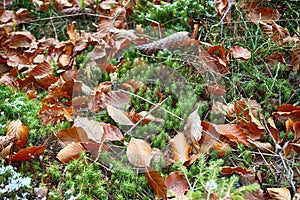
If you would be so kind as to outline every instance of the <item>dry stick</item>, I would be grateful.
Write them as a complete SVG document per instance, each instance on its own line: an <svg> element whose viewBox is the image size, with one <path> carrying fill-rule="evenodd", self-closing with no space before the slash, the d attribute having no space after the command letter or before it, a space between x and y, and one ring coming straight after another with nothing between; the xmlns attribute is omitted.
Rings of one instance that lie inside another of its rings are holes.
<svg viewBox="0 0 300 200"><path fill-rule="evenodd" d="M158 25L158 29L160 37L161 40L162 37L161 28L160 27L160 23L151 19L147 18L144 18L147 20Z"/></svg>
<svg viewBox="0 0 300 200"><path fill-rule="evenodd" d="M288 143L289 142L285 143L282 151L278 153L280 154L279 155L285 169L288 174L288 178L294 193L297 193L296 190L294 183L293 178L294 173L289 164L288 166L286 162L285 161L285 157L284 159L283 152L286 147L287 147Z"/></svg>
<svg viewBox="0 0 300 200"><path fill-rule="evenodd" d="M119 91L121 91L130 95L134 95L133 96L141 99L151 104L152 105L156 106L157 104L154 103L140 96L133 93L129 92L125 90L120 89ZM165 108L161 108L162 110L171 115L181 120L182 121L184 121L184 119L167 110Z"/></svg>
<svg viewBox="0 0 300 200"><path fill-rule="evenodd" d="M166 98L160 103L156 104L154 108L150 109L149 112L145 115L136 123L123 135L125 135L129 134L132 130L138 126L149 114L161 106L168 98Z"/></svg>
<svg viewBox="0 0 300 200"><path fill-rule="evenodd" d="M222 39L223 31L223 26L225 18L230 10L232 5L233 5L234 1L235 0L229 0L227 8L222 18L221 19L220 24L221 22L221 37Z"/></svg>

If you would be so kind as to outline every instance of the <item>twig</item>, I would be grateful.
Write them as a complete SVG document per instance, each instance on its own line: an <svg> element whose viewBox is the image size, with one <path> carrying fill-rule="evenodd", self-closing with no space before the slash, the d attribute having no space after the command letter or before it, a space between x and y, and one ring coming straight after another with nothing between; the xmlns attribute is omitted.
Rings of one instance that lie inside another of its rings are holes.
<svg viewBox="0 0 300 200"><path fill-rule="evenodd" d="M230 0L228 3L227 9L226 10L222 17L220 22L221 24L221 37L222 39L223 31L223 27L224 21L232 6L234 2L234 0Z"/></svg>

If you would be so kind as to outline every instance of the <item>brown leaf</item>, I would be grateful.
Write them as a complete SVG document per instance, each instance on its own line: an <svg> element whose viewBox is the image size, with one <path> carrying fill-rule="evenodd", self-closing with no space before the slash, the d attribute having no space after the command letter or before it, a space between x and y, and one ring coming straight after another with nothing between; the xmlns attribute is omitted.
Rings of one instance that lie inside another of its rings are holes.
<svg viewBox="0 0 300 200"><path fill-rule="evenodd" d="M300 69L300 48L297 48L293 50L292 54L292 58L291 63L293 67L293 71L295 72L298 72Z"/></svg>
<svg viewBox="0 0 300 200"><path fill-rule="evenodd" d="M165 200L167 199L167 189L165 184L164 179L158 172L153 169L149 167L145 167L145 172L147 181L151 187L154 191L156 197Z"/></svg>
<svg viewBox="0 0 300 200"><path fill-rule="evenodd" d="M67 28L67 33L69 37L69 39L74 46L76 43L76 39L80 36L78 30L77 30L75 25L74 23L70 23Z"/></svg>
<svg viewBox="0 0 300 200"><path fill-rule="evenodd" d="M248 13L247 17L254 23L257 24L260 22L269 23L272 21L276 21L280 18L280 14L278 10L273 9L259 6L252 4L251 3L251 8L248 8L249 13Z"/></svg>
<svg viewBox="0 0 300 200"><path fill-rule="evenodd" d="M103 100L105 104L109 104L109 105L114 107L115 108L119 109L124 110L128 109L130 106L130 95L124 92L120 91L111 91L105 95L105 99Z"/></svg>
<svg viewBox="0 0 300 200"><path fill-rule="evenodd" d="M182 197L187 190L188 192L189 186L189 185L185 177L185 175L178 172L172 172L166 177L165 182L165 184L168 190L170 189L174 191L177 195L177 198L180 199L181 195Z"/></svg>
<svg viewBox="0 0 300 200"><path fill-rule="evenodd" d="M208 89L208 91L211 95L212 94L219 96L224 96L226 93L226 86L221 85L217 84L213 84L215 85L210 85Z"/></svg>
<svg viewBox="0 0 300 200"><path fill-rule="evenodd" d="M17 137L15 136L0 136L0 152L5 148L12 143L14 143L17 139Z"/></svg>
<svg viewBox="0 0 300 200"><path fill-rule="evenodd" d="M254 146L258 148L261 152L266 153L270 153L271 151L271 154L274 150L274 146L271 143L267 142L252 141L250 140L248 141Z"/></svg>
<svg viewBox="0 0 300 200"><path fill-rule="evenodd" d="M102 122L100 122L100 125L103 127L104 133L103 141L120 141L124 140L124 139L123 135L119 129L111 124L107 124Z"/></svg>
<svg viewBox="0 0 300 200"><path fill-rule="evenodd" d="M222 171L220 171L224 174L232 174L247 175L253 175L254 173L253 171L245 169L246 168L240 167L232 167L224 166L226 167L222 167Z"/></svg>
<svg viewBox="0 0 300 200"><path fill-rule="evenodd" d="M221 17L224 17L222 16L226 13L227 7L228 9L229 0L216 0L215 3L215 9L217 14ZM230 22L231 18L231 12L229 11L226 16L225 20L226 22Z"/></svg>
<svg viewBox="0 0 300 200"><path fill-rule="evenodd" d="M273 116L274 116L279 120L287 120L289 118L293 121L300 121L300 106L296 106L298 107L288 104L283 104L285 105L278 106L278 112L273 112Z"/></svg>
<svg viewBox="0 0 300 200"><path fill-rule="evenodd" d="M63 146L67 145L73 142L87 142L89 141L88 137L83 128L79 127L71 126L73 127L63 130L59 130L56 134L59 140L65 144Z"/></svg>
<svg viewBox="0 0 300 200"><path fill-rule="evenodd" d="M124 111L114 107L108 104L106 104L107 110L108 113L111 118L116 122L122 125L134 125L134 124L130 119L128 115L129 114Z"/></svg>
<svg viewBox="0 0 300 200"><path fill-rule="evenodd" d="M36 155L42 153L46 149L46 145L42 145L44 146L34 146L23 149L17 152L16 154L12 155L11 156L9 160L11 161L9 162L18 161L22 161L29 160L35 156Z"/></svg>
<svg viewBox="0 0 300 200"><path fill-rule="evenodd" d="M184 134L185 133L179 132L174 138L169 141L171 142L169 142L172 148L173 156L175 161L179 161L183 163L184 163L189 160L190 160L190 156L189 155L192 149L192 148L188 142Z"/></svg>
<svg viewBox="0 0 300 200"><path fill-rule="evenodd" d="M276 126L272 117L269 117L267 121L269 125L269 129L271 134L275 140L278 145L280 142L279 132Z"/></svg>
<svg viewBox="0 0 300 200"><path fill-rule="evenodd" d="M129 117L133 123L136 123L144 117L141 123L143 125L147 124L151 122L163 122L163 119L155 117L147 112L148 111L143 111L139 113L136 113L134 108L130 111L129 116ZM145 117L143 116L147 116Z"/></svg>
<svg viewBox="0 0 300 200"><path fill-rule="evenodd" d="M289 200L291 199L291 195L289 190L286 188L266 188L267 192L273 200Z"/></svg>
<svg viewBox="0 0 300 200"><path fill-rule="evenodd" d="M196 110L189 115L187 119L184 127L184 131L185 135L193 141L194 141L198 142L201 138L203 129L201 125L201 120L198 113L198 107Z"/></svg>
<svg viewBox="0 0 300 200"><path fill-rule="evenodd" d="M9 10L1 9L0 12L0 20L2 23L6 23L13 20L15 18L15 14L14 12Z"/></svg>
<svg viewBox="0 0 300 200"><path fill-rule="evenodd" d="M274 52L269 56L265 58L266 61L272 65L273 65L277 62L282 64L286 64L285 57L284 59L284 54L276 51L277 52Z"/></svg>
<svg viewBox="0 0 300 200"><path fill-rule="evenodd" d="M244 48L240 46L235 46L230 49L230 50L234 58L239 59L237 60L248 61L251 57L251 52L245 48Z"/></svg>
<svg viewBox="0 0 300 200"><path fill-rule="evenodd" d="M81 144L76 142L77 143L73 142L66 146L61 150L59 152L56 157L58 159L62 162L67 163L71 161L72 160L77 159L81 156L80 155L84 150L84 149Z"/></svg>
<svg viewBox="0 0 300 200"><path fill-rule="evenodd" d="M61 105L57 104L50 105L50 106L43 104L41 109L38 115L40 118L41 123L42 125L46 125L49 123L56 124L56 123L64 120L65 119L69 121L73 120L72 119L72 107L68 108L70 109L64 108Z"/></svg>
<svg viewBox="0 0 300 200"><path fill-rule="evenodd" d="M19 147L24 147L27 143L28 138L29 134L29 131L27 126L23 125L23 124L19 119L17 120L11 121L8 125L6 129L6 135L12 137L16 137L17 139L16 143L14 144Z"/></svg>
<svg viewBox="0 0 300 200"><path fill-rule="evenodd" d="M132 79L129 80L125 82L120 84L120 86L122 89L132 91L136 93L140 90L141 90L145 91L147 86L142 82L138 80Z"/></svg>
<svg viewBox="0 0 300 200"><path fill-rule="evenodd" d="M227 137L230 141L235 142L241 143L248 147L252 145L248 142L248 139L247 132L244 131L241 127L236 124L222 124L220 125L214 125L217 131L220 135L223 135Z"/></svg>
<svg viewBox="0 0 300 200"><path fill-rule="evenodd" d="M273 20L272 22L272 30L273 32L272 41L276 42L284 39L290 36L290 35L287 29L282 27L274 22Z"/></svg>
<svg viewBox="0 0 300 200"><path fill-rule="evenodd" d="M93 141L94 142L99 143L103 142L103 138L104 130L103 126L101 126L99 122L83 117L76 117L74 121L73 127L79 128L81 129L78 129L80 135L82 135L86 134L87 137L89 141ZM84 136L80 136L80 138L85 138ZM89 142L87 141L80 141L83 142ZM80 132L83 131L84 133Z"/></svg>
<svg viewBox="0 0 300 200"><path fill-rule="evenodd" d="M127 147L127 149L126 154L128 159L131 164L137 167L145 167L150 166L151 159L152 159L154 155L153 155L151 146L145 141L141 139L137 139L132 137Z"/></svg>
<svg viewBox="0 0 300 200"><path fill-rule="evenodd" d="M226 155L226 151L229 149L230 149L230 145L228 143L222 142L215 142L213 146L213 148L217 151L219 156L222 157Z"/></svg>
<svg viewBox="0 0 300 200"><path fill-rule="evenodd" d="M118 2L114 0L105 0L100 3L100 7L104 10L107 10L112 8L112 6L115 6L113 5L118 4Z"/></svg>
<svg viewBox="0 0 300 200"><path fill-rule="evenodd" d="M295 134L293 142L298 142L296 141L300 140L300 121L296 122L294 122L293 125L293 129Z"/></svg>
<svg viewBox="0 0 300 200"><path fill-rule="evenodd" d="M7 45L11 48L17 48L21 47L28 48L33 46L33 44L31 43L35 42L35 38L34 35L29 32L25 31L19 31L11 34L9 39L6 41L6 45Z"/></svg>

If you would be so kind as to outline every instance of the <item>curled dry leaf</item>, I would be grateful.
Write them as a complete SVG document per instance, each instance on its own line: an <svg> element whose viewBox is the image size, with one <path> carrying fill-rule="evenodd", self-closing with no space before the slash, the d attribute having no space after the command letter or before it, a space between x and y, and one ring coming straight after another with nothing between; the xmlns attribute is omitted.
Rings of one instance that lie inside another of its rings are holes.
<svg viewBox="0 0 300 200"><path fill-rule="evenodd" d="M295 134L293 142L298 142L296 141L300 140L300 121L293 123L293 129Z"/></svg>
<svg viewBox="0 0 300 200"><path fill-rule="evenodd" d="M274 152L274 147L271 143L267 142L252 141L250 140L248 141L254 146L258 148L261 152L266 153L270 153Z"/></svg>
<svg viewBox="0 0 300 200"><path fill-rule="evenodd" d="M238 167L231 167L225 166L227 167L222 167L222 171L220 171L224 174L232 174L247 175L253 175L254 173L253 171L245 169L246 168Z"/></svg>
<svg viewBox="0 0 300 200"><path fill-rule="evenodd" d="M231 48L230 51L232 53L233 57L239 60L248 61L251 57L251 52L247 49L240 46L235 46Z"/></svg>
<svg viewBox="0 0 300 200"><path fill-rule="evenodd" d="M80 143L76 142L77 143L74 142L70 143L61 150L59 152L56 157L58 159L62 162L67 163L71 161L72 160L77 159L81 156L80 155L84 150L83 146Z"/></svg>
<svg viewBox="0 0 300 200"><path fill-rule="evenodd" d="M125 82L120 84L120 86L122 89L132 91L136 93L137 92L140 90L141 90L145 91L147 86L142 82L138 80L132 79L129 80Z"/></svg>
<svg viewBox="0 0 300 200"><path fill-rule="evenodd" d="M27 143L28 138L29 134L29 131L27 126L23 125L23 124L19 119L17 120L11 121L8 125L6 129L6 136L14 137L18 138L17 139L16 143L15 143L17 147L24 147Z"/></svg>
<svg viewBox="0 0 300 200"><path fill-rule="evenodd" d="M224 157L226 155L226 151L230 149L230 145L228 143L222 142L214 142L213 144L213 148L217 151L219 156L222 157Z"/></svg>
<svg viewBox="0 0 300 200"><path fill-rule="evenodd" d="M159 123L164 121L163 119L155 117L147 112L148 111L143 111L139 113L136 113L134 108L130 111L129 116L129 117L133 123L136 123L143 118L144 118L141 123L143 125L147 124L151 122L157 122Z"/></svg>
<svg viewBox="0 0 300 200"><path fill-rule="evenodd" d="M43 104L42 107L39 112L38 116L40 117L40 121L42 125L46 125L50 123L52 124L56 124L58 122L65 120L71 121L72 119L72 114L73 112L72 107L67 108L63 108L62 106L58 104L48 105Z"/></svg>
<svg viewBox="0 0 300 200"><path fill-rule="evenodd" d="M295 106L288 104L283 104L285 105L278 106L278 112L273 112L273 116L274 116L279 120L287 120L289 118L293 121L300 121L300 106Z"/></svg>
<svg viewBox="0 0 300 200"><path fill-rule="evenodd" d="M83 141L80 142L86 142L91 141L95 142L100 143L103 141L104 128L99 123L99 122L82 117L79 117L75 118L73 126L77 128L77 132L79 132L79 136L81 139L85 138L84 134L86 134L88 141L83 140Z"/></svg>
<svg viewBox="0 0 300 200"><path fill-rule="evenodd" d="M267 192L271 198L271 199L278 200L289 200L291 199L291 195L289 190L286 188L266 188Z"/></svg>
<svg viewBox="0 0 300 200"><path fill-rule="evenodd" d="M272 117L269 117L267 121L269 125L269 129L271 134L275 140L278 145L280 142L279 132L276 126Z"/></svg>
<svg viewBox="0 0 300 200"><path fill-rule="evenodd" d="M265 7L263 7L253 4L248 4L248 9L247 9L249 12L247 16L253 23L257 24L260 22L269 23L272 21L276 21L280 18L280 14L278 10L273 9ZM250 6L252 7L249 7Z"/></svg>
<svg viewBox="0 0 300 200"><path fill-rule="evenodd" d="M17 139L17 137L15 136L0 136L0 152L5 148L12 143L14 143Z"/></svg>
<svg viewBox="0 0 300 200"><path fill-rule="evenodd" d="M291 63L293 67L293 71L296 72L298 72L300 69L300 48L297 48L293 50L292 54L292 58Z"/></svg>
<svg viewBox="0 0 300 200"><path fill-rule="evenodd" d="M115 122L120 124L123 125L134 125L134 124L130 119L128 115L128 113L127 113L123 110L116 108L108 104L106 104L107 111L109 115Z"/></svg>
<svg viewBox="0 0 300 200"><path fill-rule="evenodd" d="M23 149L19 151L15 154L11 155L10 160L9 158L10 163L16 161L22 161L29 160L36 155L42 153L46 149L46 145L41 145L43 146L34 146Z"/></svg>
<svg viewBox="0 0 300 200"><path fill-rule="evenodd" d="M140 167L145 167L149 166L152 159L154 155L153 155L151 146L145 141L141 139L137 139L132 137L127 147L127 149L126 154L129 161L133 166Z"/></svg>
<svg viewBox="0 0 300 200"><path fill-rule="evenodd" d="M145 172L147 181L151 187L154 191L156 197L165 200L167 199L167 189L165 184L164 179L158 172L153 169L149 167L145 167Z"/></svg>
<svg viewBox="0 0 300 200"><path fill-rule="evenodd" d="M185 133L179 132L174 138L170 140L170 144L172 148L172 150L173 156L175 161L179 161L183 163L184 163L189 160L190 160L190 155L189 155L192 149L192 148L188 142L184 134Z"/></svg>
<svg viewBox="0 0 300 200"><path fill-rule="evenodd" d="M174 191L177 195L177 198L180 199L181 195L182 197L187 190L188 192L189 186L189 185L185 177L185 175L178 172L172 172L166 177L165 182L165 184L168 190L170 189Z"/></svg>

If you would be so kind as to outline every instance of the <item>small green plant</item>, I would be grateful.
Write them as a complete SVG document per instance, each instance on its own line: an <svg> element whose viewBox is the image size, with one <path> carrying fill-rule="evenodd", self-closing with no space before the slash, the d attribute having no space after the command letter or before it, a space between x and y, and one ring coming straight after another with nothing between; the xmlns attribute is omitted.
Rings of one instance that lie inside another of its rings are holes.
<svg viewBox="0 0 300 200"><path fill-rule="evenodd" d="M224 161L220 159L211 160L207 164L207 161L203 155L198 159L197 164L193 165L188 169L180 163L176 163L174 166L189 179L189 182L192 187L188 192L188 196L193 199L210 199L210 196L213 194L217 195L219 199L224 199L228 198L236 200L244 199L244 195L248 193L257 191L260 188L258 184L242 185L241 187L240 185L238 176L234 175L227 177L220 177L220 172L221 172Z"/></svg>

